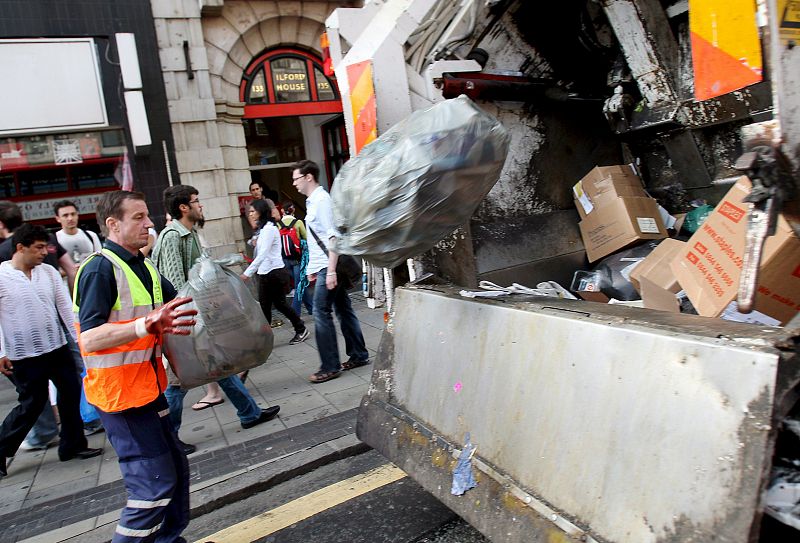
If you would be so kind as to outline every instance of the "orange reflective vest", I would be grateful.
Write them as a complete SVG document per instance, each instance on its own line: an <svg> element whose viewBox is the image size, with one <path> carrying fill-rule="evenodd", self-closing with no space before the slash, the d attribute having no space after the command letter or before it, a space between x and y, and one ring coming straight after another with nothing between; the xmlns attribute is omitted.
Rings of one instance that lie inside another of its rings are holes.
<svg viewBox="0 0 800 543"><path fill-rule="evenodd" d="M166 388L167 380L161 357L160 338L151 334L118 346L88 353L81 344L81 352L88 372L83 382L88 402L105 412L116 412L145 405L156 399ZM113 264L118 294L108 319L109 324L122 325L144 316L164 303L158 271L150 260L144 260L151 276L153 287L152 297L138 277L121 258L105 247L101 252L90 256L83 262L76 276L74 302L75 325L80 338L78 283L79 277L86 264L93 258L106 258Z"/></svg>

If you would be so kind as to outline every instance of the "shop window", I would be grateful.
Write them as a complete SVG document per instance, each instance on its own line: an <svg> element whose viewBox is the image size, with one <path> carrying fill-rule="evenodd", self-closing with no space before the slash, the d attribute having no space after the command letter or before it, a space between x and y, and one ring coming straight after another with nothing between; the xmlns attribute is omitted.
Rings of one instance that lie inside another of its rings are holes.
<svg viewBox="0 0 800 543"><path fill-rule="evenodd" d="M292 163L304 158L305 152L302 129L299 119L292 117L274 117L276 118L253 119L245 120L247 139L248 158L250 166L263 166L286 163Z"/></svg>
<svg viewBox="0 0 800 543"><path fill-rule="evenodd" d="M71 169L71 174L73 185L73 190L81 190L114 187L118 184L114 176L117 165L116 163L104 163L102 164L96 164L76 166Z"/></svg>
<svg viewBox="0 0 800 543"><path fill-rule="evenodd" d="M0 139L0 198L10 198L15 199L48 194L67 193L85 191L93 192L118 186L113 174L126 148L123 130L113 129L99 131L28 136Z"/></svg>
<svg viewBox="0 0 800 543"><path fill-rule="evenodd" d="M253 79L250 86L250 101L254 103L262 103L266 102L267 91L266 90L266 84L263 70L259 69L256 75Z"/></svg>
<svg viewBox="0 0 800 543"><path fill-rule="evenodd" d="M301 102L310 100L310 91L308 85L308 75L305 61L300 59L289 57L283 57L271 61L270 63L276 102Z"/></svg>
<svg viewBox="0 0 800 543"><path fill-rule="evenodd" d="M314 71L317 90L318 98L320 101L335 100L336 96L333 90L333 86L331 82L322 72L322 71L315 67Z"/></svg>
<svg viewBox="0 0 800 543"><path fill-rule="evenodd" d="M28 196L67 191L68 186L66 170L61 167L56 169L34 169L23 171L18 174L21 191L21 196Z"/></svg>
<svg viewBox="0 0 800 543"><path fill-rule="evenodd" d="M17 196L16 192L15 179L13 174L8 173L4 174L0 173L0 197L7 198Z"/></svg>
<svg viewBox="0 0 800 543"><path fill-rule="evenodd" d="M278 49L266 53L255 59L245 71L240 89L242 100L248 105L264 105L295 104L309 102L317 102L338 101L338 92L334 79L324 76L320 59L304 51L293 49Z"/></svg>

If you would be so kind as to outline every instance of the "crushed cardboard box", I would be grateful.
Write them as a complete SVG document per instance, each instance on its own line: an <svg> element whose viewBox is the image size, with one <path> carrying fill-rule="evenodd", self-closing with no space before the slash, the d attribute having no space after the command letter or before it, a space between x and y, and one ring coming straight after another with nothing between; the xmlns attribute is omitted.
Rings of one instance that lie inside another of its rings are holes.
<svg viewBox="0 0 800 543"><path fill-rule="evenodd" d="M685 248L686 243L675 239L667 238L660 243L646 258L631 271L630 280L643 299L646 308L675 312L679 312L679 302L676 294L680 291L681 287L670 266L670 262Z"/></svg>
<svg viewBox="0 0 800 543"><path fill-rule="evenodd" d="M647 277L652 283L672 292L678 292L680 287L674 274L670 268L669 264L678 253L685 247L686 243L682 241L670 238L667 238L660 243L648 256L631 271L630 275L630 279L637 291L641 293L640 278Z"/></svg>
<svg viewBox="0 0 800 543"><path fill-rule="evenodd" d="M741 177L670 264L677 280L700 315L764 324L787 323L800 309L800 242L783 215L778 216L776 234L766 239L759 269L755 310L746 315L737 312L735 304L743 262L748 216L751 204L742 201L750 193L751 183L747 177Z"/></svg>
<svg viewBox="0 0 800 543"><path fill-rule="evenodd" d="M640 180L629 166L608 166L594 168L573 187L576 207L582 219L579 226L589 262L593 262L638 241L650 239L661 239L668 236L657 202L648 196L644 190Z"/></svg>

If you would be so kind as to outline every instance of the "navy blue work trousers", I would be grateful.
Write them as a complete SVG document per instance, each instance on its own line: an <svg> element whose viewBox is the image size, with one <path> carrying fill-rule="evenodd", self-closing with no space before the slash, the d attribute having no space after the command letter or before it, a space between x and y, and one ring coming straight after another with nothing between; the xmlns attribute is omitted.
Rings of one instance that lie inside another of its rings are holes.
<svg viewBox="0 0 800 543"><path fill-rule="evenodd" d="M184 540L179 536L189 523L189 471L187 458L179 444L170 419L167 401L162 394L158 399L145 406L114 413L108 413L98 410L108 437L119 458L119 464L127 492L127 503L122 513L111 543L172 543Z"/></svg>

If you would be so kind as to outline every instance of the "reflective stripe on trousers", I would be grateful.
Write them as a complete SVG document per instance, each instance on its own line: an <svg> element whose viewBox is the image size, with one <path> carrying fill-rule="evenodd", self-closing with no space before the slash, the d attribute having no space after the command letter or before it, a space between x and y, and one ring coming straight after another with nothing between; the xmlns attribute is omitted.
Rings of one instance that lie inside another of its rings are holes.
<svg viewBox="0 0 800 543"><path fill-rule="evenodd" d="M188 463L173 431L165 401L163 396L146 406L113 413L99 412L110 441L118 455L120 468L127 491L127 503L121 514L112 543L171 543L178 541L189 520L189 478Z"/></svg>

